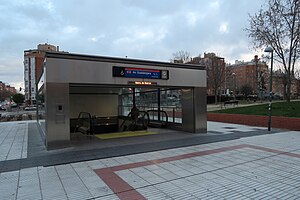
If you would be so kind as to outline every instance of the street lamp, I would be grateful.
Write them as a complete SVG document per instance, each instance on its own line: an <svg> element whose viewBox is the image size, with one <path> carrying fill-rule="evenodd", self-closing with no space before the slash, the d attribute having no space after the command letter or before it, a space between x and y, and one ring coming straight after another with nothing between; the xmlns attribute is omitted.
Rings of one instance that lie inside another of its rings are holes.
<svg viewBox="0 0 300 200"><path fill-rule="evenodd" d="M271 129L271 119L272 103L272 79L273 63L273 51L274 51L272 47L268 47L263 51L266 52L271 53L271 63L270 80L269 99L269 107L268 111L269 109L268 122L268 131L272 130Z"/></svg>

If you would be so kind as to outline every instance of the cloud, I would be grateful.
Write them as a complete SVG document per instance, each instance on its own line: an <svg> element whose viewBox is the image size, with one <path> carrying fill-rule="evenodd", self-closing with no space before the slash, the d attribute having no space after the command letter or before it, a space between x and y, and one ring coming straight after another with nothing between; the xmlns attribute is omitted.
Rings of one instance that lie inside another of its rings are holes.
<svg viewBox="0 0 300 200"><path fill-rule="evenodd" d="M210 2L210 7L214 9L219 9L220 5L219 1L218 0L214 0Z"/></svg>
<svg viewBox="0 0 300 200"><path fill-rule="evenodd" d="M67 34L74 34L78 33L78 27L69 25L67 25L63 30L64 33Z"/></svg>
<svg viewBox="0 0 300 200"><path fill-rule="evenodd" d="M228 27L228 23L226 22L222 22L219 27L219 32L224 33L228 33L229 32Z"/></svg>
<svg viewBox="0 0 300 200"><path fill-rule="evenodd" d="M195 26L198 20L198 17L196 13L192 12L188 12L186 16L188 24L192 26Z"/></svg>
<svg viewBox="0 0 300 200"><path fill-rule="evenodd" d="M87 1L77 0L12 0L0 2L0 62L1 68L0 81L19 83L23 81L23 50L28 49L35 49L37 44L48 42L55 45L59 45L61 50L79 53L113 56L129 57L134 58L169 61L173 53L179 50L189 51L193 55L198 55L211 50L230 61L243 58L254 53L249 48L249 43L246 35L243 30L247 24L248 12L254 12L260 8L261 0L246 1L234 0L213 0L209 1L199 0L184 1L180 0L116 0L112 1L106 0L91 0Z"/></svg>
<svg viewBox="0 0 300 200"><path fill-rule="evenodd" d="M88 38L88 40L93 42L97 42L99 40L95 37L90 37L92 38Z"/></svg>
<svg viewBox="0 0 300 200"><path fill-rule="evenodd" d="M141 54L148 49L154 49L158 47L156 46L159 46L161 41L165 38L168 32L164 27L154 27L156 26L150 27L143 27L141 28L135 26L131 27L121 28L120 30L124 33L122 37L118 38L115 39L112 43L112 51L117 51L117 50L124 55L129 56L133 56L135 55L141 57L139 58L143 58L143 57L139 55Z"/></svg>

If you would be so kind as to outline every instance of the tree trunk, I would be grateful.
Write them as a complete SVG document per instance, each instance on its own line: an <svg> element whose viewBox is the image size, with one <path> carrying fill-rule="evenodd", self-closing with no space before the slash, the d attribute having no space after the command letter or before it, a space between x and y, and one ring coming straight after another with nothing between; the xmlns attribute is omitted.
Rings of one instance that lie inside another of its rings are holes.
<svg viewBox="0 0 300 200"><path fill-rule="evenodd" d="M286 101L287 99L287 83L284 83L283 86L283 97Z"/></svg>
<svg viewBox="0 0 300 200"><path fill-rule="evenodd" d="M286 100L288 102L290 102L291 94L291 81L289 80L287 81L286 96L287 97Z"/></svg>
<svg viewBox="0 0 300 200"><path fill-rule="evenodd" d="M219 103L218 102L217 95L217 93L216 90L214 95L215 97L215 104Z"/></svg>

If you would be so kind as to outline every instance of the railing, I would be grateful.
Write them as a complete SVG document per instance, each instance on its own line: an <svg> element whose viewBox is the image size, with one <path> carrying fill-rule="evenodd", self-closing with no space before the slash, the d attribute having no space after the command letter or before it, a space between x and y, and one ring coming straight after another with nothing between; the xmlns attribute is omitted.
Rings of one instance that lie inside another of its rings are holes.
<svg viewBox="0 0 300 200"><path fill-rule="evenodd" d="M147 112L150 118L149 126L156 126L163 127L163 128L167 127L168 123L168 115L166 111L160 110L147 110ZM152 120L151 118L150 116L152 116Z"/></svg>
<svg viewBox="0 0 300 200"><path fill-rule="evenodd" d="M78 118L76 124L75 132L77 131L81 132L85 134L93 134L91 130L92 124L92 118L90 113L84 112L80 112L78 116Z"/></svg>
<svg viewBox="0 0 300 200"><path fill-rule="evenodd" d="M117 116L107 117L103 117L91 116L91 114L86 112L80 112L75 127L75 132L78 131L85 134L89 135L93 135L101 133L111 132L115 132L118 131L118 118Z"/></svg>
<svg viewBox="0 0 300 200"><path fill-rule="evenodd" d="M161 111L165 111L167 113L168 117L168 122L177 123L182 123L182 111L181 107L175 106L161 106L160 109ZM119 106L119 115L125 115L125 116L129 114L132 107L133 106L130 105L126 106ZM156 106L137 106L139 109L140 110L144 111L151 110L158 110L158 107Z"/></svg>
<svg viewBox="0 0 300 200"><path fill-rule="evenodd" d="M149 114L147 112L143 111L138 111L138 116L136 116L136 119L133 115L132 117L132 112L129 112L129 113L122 123L119 129L121 131L132 130L136 127L138 126L144 128L142 129L146 129L150 121L149 118ZM126 122L130 122L130 124L124 129Z"/></svg>

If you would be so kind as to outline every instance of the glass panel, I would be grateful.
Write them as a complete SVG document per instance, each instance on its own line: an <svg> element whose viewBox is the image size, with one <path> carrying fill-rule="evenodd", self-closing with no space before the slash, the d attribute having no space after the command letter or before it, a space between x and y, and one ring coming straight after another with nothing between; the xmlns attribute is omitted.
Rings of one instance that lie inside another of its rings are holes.
<svg viewBox="0 0 300 200"><path fill-rule="evenodd" d="M37 96L37 105L38 117L37 115L38 122L40 125L40 126L44 132L45 134L45 114L46 116L45 111L45 95L44 97L45 92L45 88L43 85Z"/></svg>
<svg viewBox="0 0 300 200"><path fill-rule="evenodd" d="M179 89L169 89L167 90L162 90L161 93L161 110L167 112L169 122L182 123L181 117L182 119L181 98L181 90Z"/></svg>
<svg viewBox="0 0 300 200"><path fill-rule="evenodd" d="M158 105L157 100L157 90L141 88L137 88L136 91L136 106L141 110L146 111L150 109L154 109L157 108Z"/></svg>
<svg viewBox="0 0 300 200"><path fill-rule="evenodd" d="M121 99L119 107L119 115L126 116L128 115L133 105L132 98L132 89L130 88L123 88L122 91Z"/></svg>
<svg viewBox="0 0 300 200"><path fill-rule="evenodd" d="M165 89L160 89L160 104L161 110L166 112L168 116L168 122L182 123L181 116L182 118L181 99L181 89ZM154 110L158 110L158 89L140 88L135 88L135 96L136 104L137 108L141 111ZM119 111L119 115L127 116L133 106L132 95L132 88L123 88L120 100ZM158 120L158 112L149 112L149 116L151 120ZM161 120L165 120L164 114L161 114Z"/></svg>

